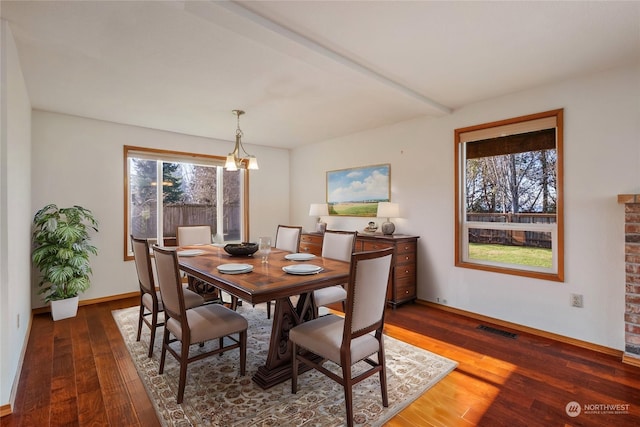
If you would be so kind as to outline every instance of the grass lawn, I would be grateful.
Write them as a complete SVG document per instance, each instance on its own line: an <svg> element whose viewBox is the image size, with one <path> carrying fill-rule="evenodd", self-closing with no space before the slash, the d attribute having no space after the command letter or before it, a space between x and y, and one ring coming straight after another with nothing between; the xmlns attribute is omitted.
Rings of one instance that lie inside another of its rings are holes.
<svg viewBox="0 0 640 427"><path fill-rule="evenodd" d="M354 202L352 203L337 203L329 205L329 211L330 215L357 216L362 216L375 217L377 210L377 203L358 203Z"/></svg>
<svg viewBox="0 0 640 427"><path fill-rule="evenodd" d="M474 259L513 264L551 268L552 266L552 253L551 249L515 246L511 246L492 244L469 244L469 258Z"/></svg>

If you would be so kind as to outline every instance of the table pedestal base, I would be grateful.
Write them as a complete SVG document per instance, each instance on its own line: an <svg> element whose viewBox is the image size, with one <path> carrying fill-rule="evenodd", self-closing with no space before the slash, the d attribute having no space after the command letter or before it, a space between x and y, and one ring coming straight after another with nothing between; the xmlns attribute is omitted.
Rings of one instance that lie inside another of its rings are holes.
<svg viewBox="0 0 640 427"><path fill-rule="evenodd" d="M313 304L312 294L304 294L299 296L297 303L295 307L289 298L278 299L276 303L269 347L269 351L265 365L259 367L252 380L262 388L267 389L290 379L292 370L292 346L289 340L289 330L297 325L314 318L315 308ZM312 368L301 364L299 368L299 374Z"/></svg>

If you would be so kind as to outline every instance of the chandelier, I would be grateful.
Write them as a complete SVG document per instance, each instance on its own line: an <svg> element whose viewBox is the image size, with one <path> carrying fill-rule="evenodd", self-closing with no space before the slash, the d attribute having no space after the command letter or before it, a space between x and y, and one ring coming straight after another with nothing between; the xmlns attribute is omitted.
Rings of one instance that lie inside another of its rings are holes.
<svg viewBox="0 0 640 427"><path fill-rule="evenodd" d="M237 125L234 151L228 154L225 165L225 169L229 171L235 171L242 167L246 160L248 169L259 170L257 159L256 157L247 153L243 146L241 139L243 135L239 122L241 114L245 114L245 112L241 110L232 110L232 113L237 116Z"/></svg>

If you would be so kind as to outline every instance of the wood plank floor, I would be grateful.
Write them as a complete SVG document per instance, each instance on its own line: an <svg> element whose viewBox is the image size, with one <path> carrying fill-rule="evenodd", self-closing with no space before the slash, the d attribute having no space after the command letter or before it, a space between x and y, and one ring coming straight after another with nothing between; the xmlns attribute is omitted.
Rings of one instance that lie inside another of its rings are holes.
<svg viewBox="0 0 640 427"><path fill-rule="evenodd" d="M640 368L623 364L615 357L515 331L518 335L515 339L478 329L479 321L414 303L387 312L387 334L457 361L458 368L437 384L389 422L389 426L640 426ZM13 413L0 419L2 426L155 426L160 425L111 314L111 310L137 305L134 298L80 307L77 318L53 322L49 314L35 315ZM571 401L586 405L628 405L626 414L603 414L603 406L590 406L601 412L568 417L565 407Z"/></svg>

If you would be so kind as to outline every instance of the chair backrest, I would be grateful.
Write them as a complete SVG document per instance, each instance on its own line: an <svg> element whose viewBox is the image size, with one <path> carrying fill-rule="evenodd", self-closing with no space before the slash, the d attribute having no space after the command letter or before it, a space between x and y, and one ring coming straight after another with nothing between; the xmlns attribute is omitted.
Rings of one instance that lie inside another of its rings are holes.
<svg viewBox="0 0 640 427"><path fill-rule="evenodd" d="M155 293L155 287L148 241L144 239L135 238L131 235L132 246L133 250L138 279L142 291L148 293Z"/></svg>
<svg viewBox="0 0 640 427"><path fill-rule="evenodd" d="M356 234L358 232L346 231L342 231L326 230L323 237L322 254L322 258L329 258L349 262L354 251L355 246Z"/></svg>
<svg viewBox="0 0 640 427"><path fill-rule="evenodd" d="M159 287L165 311L170 317L182 321L185 311L185 305L183 291L178 264L178 258L176 250L168 250L153 246L154 255L156 267L158 285Z"/></svg>
<svg viewBox="0 0 640 427"><path fill-rule="evenodd" d="M200 245L211 244L212 242L211 226L207 225L202 225L198 226L181 226L177 227L176 237L178 246Z"/></svg>
<svg viewBox="0 0 640 427"><path fill-rule="evenodd" d="M299 252L299 247L302 230L302 226L296 226L278 225L275 242L275 248L284 250L295 253Z"/></svg>
<svg viewBox="0 0 640 427"><path fill-rule="evenodd" d="M349 283L347 287L347 299L345 317L345 327L343 339L343 344L351 339L365 334L375 330L381 333L384 322L384 311L386 304L387 287L389 282L394 248L382 249L384 250L353 253L351 261Z"/></svg>

